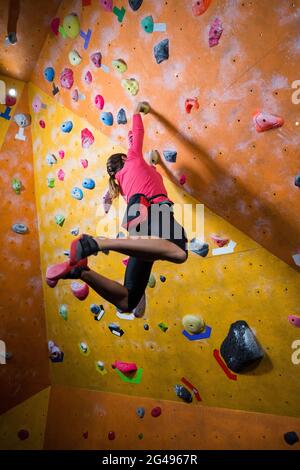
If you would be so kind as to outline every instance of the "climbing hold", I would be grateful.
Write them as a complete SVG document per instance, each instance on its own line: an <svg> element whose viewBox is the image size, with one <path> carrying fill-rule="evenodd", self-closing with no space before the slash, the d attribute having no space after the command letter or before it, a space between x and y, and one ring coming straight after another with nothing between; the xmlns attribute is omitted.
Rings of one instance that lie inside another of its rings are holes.
<svg viewBox="0 0 300 470"><path fill-rule="evenodd" d="M177 151L170 150L166 150L162 152L166 161L169 162L175 163L176 161L177 155Z"/></svg>
<svg viewBox="0 0 300 470"><path fill-rule="evenodd" d="M164 61L169 59L169 39L165 39L161 41L156 45L154 47L154 54L157 64L159 64Z"/></svg>
<svg viewBox="0 0 300 470"><path fill-rule="evenodd" d="M90 71L87 71L84 78L86 84L88 84L88 85L92 83L92 75Z"/></svg>
<svg viewBox="0 0 300 470"><path fill-rule="evenodd" d="M70 251L68 250L64 250L63 254L68 257L70 257Z"/></svg>
<svg viewBox="0 0 300 470"><path fill-rule="evenodd" d="M105 312L103 305L97 306L99 305L92 304L90 307L91 310L94 314L95 315L94 318L96 321L100 321L103 316L104 316ZM97 313L96 311L97 309Z"/></svg>
<svg viewBox="0 0 300 470"><path fill-rule="evenodd" d="M60 19L61 18L57 17L55 18L51 21L50 26L51 30L55 36L58 36L59 32Z"/></svg>
<svg viewBox="0 0 300 470"><path fill-rule="evenodd" d="M110 431L108 434L108 439L110 440L114 440L116 436L115 437L115 432L114 431Z"/></svg>
<svg viewBox="0 0 300 470"><path fill-rule="evenodd" d="M144 328L147 332L149 329L149 325L148 324L144 324Z"/></svg>
<svg viewBox="0 0 300 470"><path fill-rule="evenodd" d="M50 341L49 339L48 344L49 357L52 362L63 362L64 354L56 344L51 340Z"/></svg>
<svg viewBox="0 0 300 470"><path fill-rule="evenodd" d="M63 26L61 27L60 25L59 30L59 31L65 39L67 37L73 39L74 39L79 35L80 31L80 24L78 16L74 13L71 14L66 16L63 21Z"/></svg>
<svg viewBox="0 0 300 470"><path fill-rule="evenodd" d="M51 177L47 177L47 186L50 188L54 188L55 186L55 178L50 176Z"/></svg>
<svg viewBox="0 0 300 470"><path fill-rule="evenodd" d="M8 107L13 107L16 103L17 100L15 96L11 96L8 94L5 99L5 105Z"/></svg>
<svg viewBox="0 0 300 470"><path fill-rule="evenodd" d="M117 118L117 123L120 124L125 124L127 123L127 119L125 110L122 108L118 111Z"/></svg>
<svg viewBox="0 0 300 470"><path fill-rule="evenodd" d="M82 147L85 148L89 148L94 142L94 137L91 131L90 131L86 128L81 131L81 137Z"/></svg>
<svg viewBox="0 0 300 470"><path fill-rule="evenodd" d="M300 317L295 315L289 315L288 317L288 321L294 326L296 327L300 327Z"/></svg>
<svg viewBox="0 0 300 470"><path fill-rule="evenodd" d="M144 436L143 433L139 433L138 436L139 439L142 440Z"/></svg>
<svg viewBox="0 0 300 470"><path fill-rule="evenodd" d="M91 304L90 307L91 312L96 315L97 314L99 313L101 309L99 305L93 304Z"/></svg>
<svg viewBox="0 0 300 470"><path fill-rule="evenodd" d="M160 281L164 283L166 281L166 277L162 275L160 277Z"/></svg>
<svg viewBox="0 0 300 470"><path fill-rule="evenodd" d="M295 180L294 184L298 187L300 187L300 174L298 174L295 178Z"/></svg>
<svg viewBox="0 0 300 470"><path fill-rule="evenodd" d="M158 327L164 332L166 332L168 330L168 326L164 323L162 322L158 324Z"/></svg>
<svg viewBox="0 0 300 470"><path fill-rule="evenodd" d="M133 78L129 79L123 79L121 82L121 83L123 87L130 95L134 96L138 93L139 89L139 85L137 80Z"/></svg>
<svg viewBox="0 0 300 470"><path fill-rule="evenodd" d="M146 297L144 293L143 295L137 306L134 308L132 312L136 318L140 318L144 315L146 308Z"/></svg>
<svg viewBox="0 0 300 470"><path fill-rule="evenodd" d="M82 342L79 344L79 348L80 350L83 354L87 354L89 350L88 345L86 343Z"/></svg>
<svg viewBox="0 0 300 470"><path fill-rule="evenodd" d="M80 36L84 41L84 46L83 46L85 50L89 48L88 47L90 42L92 32L91 29L88 29L86 33L84 31L80 30Z"/></svg>
<svg viewBox="0 0 300 470"><path fill-rule="evenodd" d="M116 335L117 336L121 336L125 333L124 332L120 327L120 326L114 323L110 323L108 326L108 327L112 334Z"/></svg>
<svg viewBox="0 0 300 470"><path fill-rule="evenodd" d="M117 59L119 60L114 60L113 59L112 64L114 68L117 72L122 73L126 72L127 68L127 65L125 61L121 59Z"/></svg>
<svg viewBox="0 0 300 470"><path fill-rule="evenodd" d="M40 127L44 129L46 126L45 121L44 120L40 120L39 123Z"/></svg>
<svg viewBox="0 0 300 470"><path fill-rule="evenodd" d="M48 153L46 157L46 161L49 166L51 166L57 163L57 159L55 155Z"/></svg>
<svg viewBox="0 0 300 470"><path fill-rule="evenodd" d="M237 321L230 326L230 330L222 344L220 350L222 356L228 368L235 372L239 372L249 365L253 364L261 360L264 354L253 333L245 321Z"/></svg>
<svg viewBox="0 0 300 470"><path fill-rule="evenodd" d="M88 431L87 431L82 434L82 435L84 439L87 439L88 437Z"/></svg>
<svg viewBox="0 0 300 470"><path fill-rule="evenodd" d="M72 121L66 121L61 124L61 131L65 133L69 133L71 132L73 128L73 124Z"/></svg>
<svg viewBox="0 0 300 470"><path fill-rule="evenodd" d="M154 407L151 411L151 416L154 417L159 417L161 415L162 411L160 407Z"/></svg>
<svg viewBox="0 0 300 470"><path fill-rule="evenodd" d="M57 172L57 176L60 181L64 181L65 173L63 169L61 169Z"/></svg>
<svg viewBox="0 0 300 470"><path fill-rule="evenodd" d="M95 183L93 179L89 178L84 178L86 179L83 179L82 185L85 189L89 189L91 190L95 188Z"/></svg>
<svg viewBox="0 0 300 470"><path fill-rule="evenodd" d="M68 55L69 61L71 64L71 65L75 66L79 65L82 61L82 57L80 55L76 50L71 50Z"/></svg>
<svg viewBox="0 0 300 470"><path fill-rule="evenodd" d="M122 23L124 17L126 12L125 8L123 7L120 9L115 6L114 5L112 12L113 10L113 12L117 17L119 22Z"/></svg>
<svg viewBox="0 0 300 470"><path fill-rule="evenodd" d="M31 123L31 117L29 114L19 113L14 116L13 120L19 127L24 128L30 125Z"/></svg>
<svg viewBox="0 0 300 470"><path fill-rule="evenodd" d="M97 95L95 98L94 103L95 101L95 107L96 105L97 109L102 110L104 106L104 99L102 95Z"/></svg>
<svg viewBox="0 0 300 470"><path fill-rule="evenodd" d="M100 118L103 123L108 126L112 126L113 124L113 116L111 112L102 112Z"/></svg>
<svg viewBox="0 0 300 470"><path fill-rule="evenodd" d="M78 236L79 232L79 228L77 227L73 228L72 228L70 232L73 236Z"/></svg>
<svg viewBox="0 0 300 470"><path fill-rule="evenodd" d="M143 2L143 0L129 0L129 5L133 11L137 11L141 6Z"/></svg>
<svg viewBox="0 0 300 470"><path fill-rule="evenodd" d="M40 109L46 109L47 107L41 100L39 96L37 95L36 95L33 100L32 103L32 107L34 112L38 113L42 110Z"/></svg>
<svg viewBox="0 0 300 470"><path fill-rule="evenodd" d="M68 68L64 68L60 75L60 82L62 87L67 89L71 89L73 85L74 81L73 72L72 70Z"/></svg>
<svg viewBox="0 0 300 470"><path fill-rule="evenodd" d="M148 281L148 287L153 288L154 288L156 284L156 280L155 277L151 272L151 274Z"/></svg>
<svg viewBox="0 0 300 470"><path fill-rule="evenodd" d="M192 315L185 315L182 320L182 323L186 331L191 334L197 334L205 330L206 326L202 318L198 316Z"/></svg>
<svg viewBox="0 0 300 470"><path fill-rule="evenodd" d="M13 190L14 190L17 195L20 195L22 188L22 184L21 180L14 178L11 185Z"/></svg>
<svg viewBox="0 0 300 470"><path fill-rule="evenodd" d="M102 56L101 52L98 52L91 54L90 58L94 65L98 68L102 67L101 66L102 60Z"/></svg>
<svg viewBox="0 0 300 470"><path fill-rule="evenodd" d="M97 367L102 371L104 370L105 366L104 362L102 361L98 361L97 363Z"/></svg>
<svg viewBox="0 0 300 470"><path fill-rule="evenodd" d="M78 89L74 89L72 92L71 97L73 101L78 102L80 100L85 100L85 95L81 94Z"/></svg>
<svg viewBox="0 0 300 470"><path fill-rule="evenodd" d="M194 110L198 110L199 108L199 103L197 98L187 98L185 102L185 110L189 115L194 107Z"/></svg>
<svg viewBox="0 0 300 470"><path fill-rule="evenodd" d="M145 414L145 409L142 407L138 407L136 410L136 414L139 418L143 418Z"/></svg>
<svg viewBox="0 0 300 470"><path fill-rule="evenodd" d="M127 266L129 261L129 257L122 259L122 264L123 262L124 266Z"/></svg>
<svg viewBox="0 0 300 470"><path fill-rule="evenodd" d="M115 361L112 365L113 368L117 368L119 370L124 374L134 372L138 369L136 364L134 363L128 363L120 361Z"/></svg>
<svg viewBox="0 0 300 470"><path fill-rule="evenodd" d="M160 155L158 151L156 150L151 150L147 160L148 160L151 165L157 165L160 160Z"/></svg>
<svg viewBox="0 0 300 470"><path fill-rule="evenodd" d="M176 384L174 387L175 394L180 398L187 403L191 403L193 399L192 395L188 389L183 386L179 384Z"/></svg>
<svg viewBox="0 0 300 470"><path fill-rule="evenodd" d="M223 29L221 20L219 18L215 18L210 27L209 34L209 47L213 47L218 45L220 38L223 32Z"/></svg>
<svg viewBox="0 0 300 470"><path fill-rule="evenodd" d="M186 182L186 175L182 174L184 175L181 175L179 181L180 185L184 185Z"/></svg>
<svg viewBox="0 0 300 470"><path fill-rule="evenodd" d="M254 114L253 119L255 126L256 131L259 132L263 132L274 128L278 128L282 126L284 123L284 119L279 116L271 114L266 112L261 112L259 111Z"/></svg>
<svg viewBox="0 0 300 470"><path fill-rule="evenodd" d="M80 159L81 165L84 167L82 168L87 168L88 166L88 160L86 159Z"/></svg>
<svg viewBox="0 0 300 470"><path fill-rule="evenodd" d="M113 7L113 0L100 0L100 6L106 11L111 12Z"/></svg>
<svg viewBox="0 0 300 470"><path fill-rule="evenodd" d="M143 29L146 33L152 33L154 29L154 24L153 17L150 15L142 19L141 24L141 25Z"/></svg>
<svg viewBox="0 0 300 470"><path fill-rule="evenodd" d="M71 192L71 196L76 199L78 200L82 200L83 198L83 193L81 189L77 187L74 187Z"/></svg>
<svg viewBox="0 0 300 470"><path fill-rule="evenodd" d="M21 223L16 223L12 225L12 229L15 233L20 234L24 234L28 232L28 228L25 224Z"/></svg>
<svg viewBox="0 0 300 470"><path fill-rule="evenodd" d="M12 353L7 351L5 354L6 361L7 360L8 360L12 359L13 355Z"/></svg>
<svg viewBox="0 0 300 470"><path fill-rule="evenodd" d="M52 82L54 80L55 76L55 72L53 67L47 67L44 71L44 77L48 82Z"/></svg>
<svg viewBox="0 0 300 470"><path fill-rule="evenodd" d="M63 305L65 304L61 305L60 304L59 311L59 315L66 321L68 318L68 309L67 305Z"/></svg>
<svg viewBox="0 0 300 470"><path fill-rule="evenodd" d="M58 154L61 159L63 159L65 155L65 152L63 150L59 150Z"/></svg>
<svg viewBox="0 0 300 470"><path fill-rule="evenodd" d="M212 328L209 326L207 324L203 332L201 333L195 334L191 334L189 333L185 330L182 331L182 334L190 341L195 341L204 339L208 339L211 335Z"/></svg>
<svg viewBox="0 0 300 470"><path fill-rule="evenodd" d="M109 190L106 190L103 196L102 197L102 202L105 214L106 212L106 215L109 211L111 207L113 201L110 194Z"/></svg>
<svg viewBox="0 0 300 470"><path fill-rule="evenodd" d="M55 214L55 220L56 224L62 227L65 221L65 217L61 214L57 214L56 216Z"/></svg>
<svg viewBox="0 0 300 470"><path fill-rule="evenodd" d="M192 11L194 15L195 16L199 16L205 13L211 3L212 0L198 0L194 2L192 6Z"/></svg>
<svg viewBox="0 0 300 470"><path fill-rule="evenodd" d="M296 432L292 431L291 431L284 434L284 439L287 444L292 445L298 442L299 442L299 438Z"/></svg>
<svg viewBox="0 0 300 470"><path fill-rule="evenodd" d="M79 282L73 282L71 285L71 290L74 296L80 300L83 301L88 296L89 292L89 288L87 284L77 283Z"/></svg>
<svg viewBox="0 0 300 470"><path fill-rule="evenodd" d="M29 438L29 434L30 435L28 430L22 429L20 430L19 430L17 435L20 440L25 440Z"/></svg>
<svg viewBox="0 0 300 470"><path fill-rule="evenodd" d="M229 241L229 239L222 237L221 237L217 235L211 235L210 237L218 247L222 247L228 245Z"/></svg>
<svg viewBox="0 0 300 470"><path fill-rule="evenodd" d="M193 238L190 242L190 250L194 253L203 257L206 257L209 251L209 246L208 244L196 239L197 238Z"/></svg>
<svg viewBox="0 0 300 470"><path fill-rule="evenodd" d="M190 382L184 377L182 377L181 380L182 384L183 383L191 390L195 397L197 401L202 401L201 397L197 388Z"/></svg>

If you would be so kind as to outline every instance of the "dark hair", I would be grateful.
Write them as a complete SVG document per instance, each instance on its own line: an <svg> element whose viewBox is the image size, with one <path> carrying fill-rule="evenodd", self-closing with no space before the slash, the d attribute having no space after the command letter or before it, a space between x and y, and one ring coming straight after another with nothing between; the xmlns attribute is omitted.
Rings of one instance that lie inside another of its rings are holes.
<svg viewBox="0 0 300 470"><path fill-rule="evenodd" d="M117 153L110 156L107 161L107 171L109 175L109 192L112 199L114 199L119 196L120 191L119 186L115 178L115 174L120 170L123 168L127 155L122 153Z"/></svg>

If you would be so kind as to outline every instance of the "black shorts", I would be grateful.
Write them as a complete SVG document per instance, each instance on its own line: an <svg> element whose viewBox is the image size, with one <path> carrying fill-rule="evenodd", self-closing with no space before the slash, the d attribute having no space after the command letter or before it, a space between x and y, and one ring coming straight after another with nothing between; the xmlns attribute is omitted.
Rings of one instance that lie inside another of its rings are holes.
<svg viewBox="0 0 300 470"><path fill-rule="evenodd" d="M140 236L153 236L168 240L178 246L187 253L187 238L184 229L176 220L173 213L172 205L167 203L152 204L148 209L148 216L147 220L135 228L129 230L129 235L136 236L140 233ZM136 307L143 295L147 286L154 261L147 261L140 258L130 257L127 265L125 274L124 285L128 290L129 294L128 299L128 311L132 311ZM159 206L159 217L153 215L153 206Z"/></svg>

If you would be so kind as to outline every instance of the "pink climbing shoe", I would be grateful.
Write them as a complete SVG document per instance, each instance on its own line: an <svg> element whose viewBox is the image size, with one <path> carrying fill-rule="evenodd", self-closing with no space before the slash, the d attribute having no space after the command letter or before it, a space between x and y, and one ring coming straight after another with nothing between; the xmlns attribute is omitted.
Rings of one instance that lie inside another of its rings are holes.
<svg viewBox="0 0 300 470"><path fill-rule="evenodd" d="M79 261L79 262L74 265L70 265L69 261L68 261L54 265L49 266L46 271L46 281L49 287L55 287L59 279L75 279L79 278L82 271L88 269L87 260L86 258Z"/></svg>
<svg viewBox="0 0 300 470"><path fill-rule="evenodd" d="M253 119L255 126L257 132L263 132L274 128L278 128L282 126L284 123L284 119L279 116L275 115L265 112L258 111L253 115Z"/></svg>
<svg viewBox="0 0 300 470"><path fill-rule="evenodd" d="M89 293L89 289L88 285L84 283L84 284L77 282L73 282L71 285L71 290L74 296L80 300L82 301L85 300Z"/></svg>

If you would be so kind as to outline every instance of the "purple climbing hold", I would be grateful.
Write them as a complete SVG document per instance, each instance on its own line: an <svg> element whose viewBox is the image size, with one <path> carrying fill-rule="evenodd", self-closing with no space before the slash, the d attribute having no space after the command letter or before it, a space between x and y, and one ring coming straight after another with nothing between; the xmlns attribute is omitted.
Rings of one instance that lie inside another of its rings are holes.
<svg viewBox="0 0 300 470"><path fill-rule="evenodd" d="M111 12L113 7L113 0L100 0L100 6L106 11Z"/></svg>
<svg viewBox="0 0 300 470"><path fill-rule="evenodd" d="M97 53L93 53L90 57L91 60L96 67L99 68L101 67L102 60L102 56L101 52L95 52Z"/></svg>
<svg viewBox="0 0 300 470"><path fill-rule="evenodd" d="M176 161L177 155L177 151L170 150L166 150L162 152L166 161L169 162L175 163Z"/></svg>
<svg viewBox="0 0 300 470"><path fill-rule="evenodd" d="M213 47L218 45L220 38L223 32L223 29L221 20L218 18L216 18L213 22L210 27L209 34L209 47Z"/></svg>
<svg viewBox="0 0 300 470"><path fill-rule="evenodd" d="M169 39L165 39L161 41L156 45L154 47L154 54L157 64L159 64L164 61L169 59Z"/></svg>
<svg viewBox="0 0 300 470"><path fill-rule="evenodd" d="M137 11L141 6L143 2L143 0L129 0L129 5L133 11Z"/></svg>

